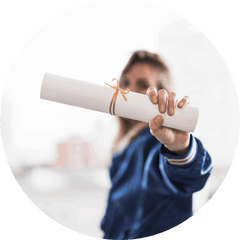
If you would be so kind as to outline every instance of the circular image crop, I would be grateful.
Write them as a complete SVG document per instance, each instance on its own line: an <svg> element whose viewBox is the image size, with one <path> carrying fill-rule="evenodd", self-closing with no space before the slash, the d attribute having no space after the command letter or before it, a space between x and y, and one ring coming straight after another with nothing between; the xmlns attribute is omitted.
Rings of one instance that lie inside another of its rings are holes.
<svg viewBox="0 0 240 240"><path fill-rule="evenodd" d="M223 181L231 165L237 147L239 118L237 95L233 81L226 65L221 56L209 40L193 25L181 17L167 10L147 3L131 1L103 1L80 7L65 14L50 23L39 32L22 51L13 67L5 86L2 101L1 124L3 145L7 159L13 174L23 191L41 211L60 224L72 230L91 237L111 239L136 239L160 234L187 220L206 204L215 193ZM147 106L151 102L159 111L162 121L155 123L153 117L147 122L141 121L142 116L151 116ZM115 103L116 116L109 114L108 109L112 99L107 99L109 90L119 93ZM194 117L190 108L198 108L198 118L194 131L185 131L180 127L190 125ZM127 101L122 100L124 95L116 86L114 90L108 86L115 77L119 80L120 89L128 88L130 92L125 94ZM45 84L47 94L42 97L43 79L47 72L51 77ZM176 129L168 125L167 119L177 125ZM140 102L144 93L149 102ZM181 122L180 116L189 119ZM131 103L131 93L135 99ZM152 100L155 94L156 100Z"/></svg>

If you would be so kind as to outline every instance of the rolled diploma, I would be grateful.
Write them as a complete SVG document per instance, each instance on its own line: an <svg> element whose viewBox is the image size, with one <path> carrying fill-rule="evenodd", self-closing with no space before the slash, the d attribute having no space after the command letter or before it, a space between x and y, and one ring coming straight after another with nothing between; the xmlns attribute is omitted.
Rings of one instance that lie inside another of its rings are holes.
<svg viewBox="0 0 240 240"><path fill-rule="evenodd" d="M113 95L116 90L108 86L104 86L78 80L46 73L45 73L42 84L40 98L43 99L93 110L106 113L109 113L109 108ZM152 104L148 96L130 91L126 96L128 101L125 101L121 93L119 92L116 102L115 112L116 116L119 116L145 122L149 122L156 116L161 114L164 117L164 122L163 126L189 132L193 132L197 124L199 109L189 105L180 110L177 106L174 116L170 116L166 113L162 114L158 110L158 105Z"/></svg>

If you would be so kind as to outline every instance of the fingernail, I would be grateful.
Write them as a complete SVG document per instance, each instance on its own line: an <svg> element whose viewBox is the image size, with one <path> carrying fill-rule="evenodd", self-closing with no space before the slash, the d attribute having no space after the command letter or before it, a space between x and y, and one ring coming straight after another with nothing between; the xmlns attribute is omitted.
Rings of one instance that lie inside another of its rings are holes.
<svg viewBox="0 0 240 240"><path fill-rule="evenodd" d="M169 109L169 114L172 115L173 113L173 108L171 106Z"/></svg>
<svg viewBox="0 0 240 240"><path fill-rule="evenodd" d="M180 104L179 102L179 107L182 107L183 106L183 102L181 102Z"/></svg>

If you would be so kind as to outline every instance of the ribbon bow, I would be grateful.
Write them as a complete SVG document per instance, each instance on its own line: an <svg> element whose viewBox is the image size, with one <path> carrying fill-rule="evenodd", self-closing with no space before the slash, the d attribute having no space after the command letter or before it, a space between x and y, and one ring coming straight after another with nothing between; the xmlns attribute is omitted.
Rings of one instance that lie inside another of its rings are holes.
<svg viewBox="0 0 240 240"><path fill-rule="evenodd" d="M125 94L129 93L129 89L128 88L124 89L125 90L119 88L119 83L118 79L114 78L113 80L112 78L112 83L115 79L117 81L117 85L116 87L113 83L113 86L109 85L110 84L104 83L106 84L111 87L111 88L116 89L116 90L112 98L109 108L109 112L111 115L115 115L115 108L116 102L119 92L120 91L125 101L127 101L127 99L125 95Z"/></svg>

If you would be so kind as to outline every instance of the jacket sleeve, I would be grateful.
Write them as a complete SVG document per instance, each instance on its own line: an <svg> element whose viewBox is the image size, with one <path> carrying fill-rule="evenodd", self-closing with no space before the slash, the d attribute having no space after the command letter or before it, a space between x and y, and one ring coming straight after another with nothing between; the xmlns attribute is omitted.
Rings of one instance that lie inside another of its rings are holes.
<svg viewBox="0 0 240 240"><path fill-rule="evenodd" d="M190 144L191 144L189 152L185 155L181 155L171 152L167 149L161 144L152 149L146 161L143 174L142 188L166 195L178 194L184 197L190 196L193 193L202 189L204 186L210 174L212 167L212 161L210 156L203 146L200 140L196 138L191 135L190 140Z"/></svg>

